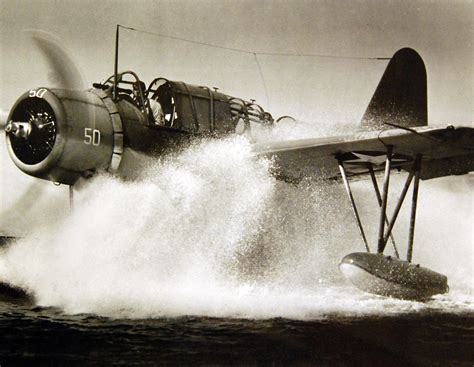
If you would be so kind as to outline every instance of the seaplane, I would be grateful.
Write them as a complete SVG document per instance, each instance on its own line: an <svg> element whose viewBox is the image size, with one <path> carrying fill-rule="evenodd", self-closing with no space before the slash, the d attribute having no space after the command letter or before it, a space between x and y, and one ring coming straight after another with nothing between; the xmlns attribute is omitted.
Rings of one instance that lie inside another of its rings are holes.
<svg viewBox="0 0 474 367"><path fill-rule="evenodd" d="M253 143L252 148L256 157L269 157L276 163L272 173L276 178L295 184L307 179L335 181L344 185L361 238L360 245L364 250L345 255L339 265L339 269L351 283L363 291L382 296L421 301L449 291L448 281L446 276L412 262L418 196L420 181L451 175L464 175L474 170L474 128L467 126L428 127L426 69L421 56L412 48L404 48L394 52L360 122L361 129L350 135L309 139ZM75 68L56 42L40 35L35 36L36 42L52 66L57 68L64 82L61 88L37 87L25 91L12 106L4 124L8 153L14 163L21 171L36 178L69 185L71 194L80 181L93 180L98 173L105 172L124 180L135 179L140 173L139 156L157 157L187 145L193 139L222 137L234 134L251 134L255 128L271 129L286 120L287 116L275 118L256 103L226 94L216 89L158 77L145 84L133 70L118 71L118 26L114 73L104 81L95 83L87 91L71 88ZM351 189L351 182L365 179L371 182L379 205L374 210L379 219L377 243L369 244ZM393 240L392 231L410 187L412 186L410 220L406 257L400 255ZM407 171L407 177L393 213L387 213L391 173ZM395 255L386 255L389 242L393 244Z"/></svg>

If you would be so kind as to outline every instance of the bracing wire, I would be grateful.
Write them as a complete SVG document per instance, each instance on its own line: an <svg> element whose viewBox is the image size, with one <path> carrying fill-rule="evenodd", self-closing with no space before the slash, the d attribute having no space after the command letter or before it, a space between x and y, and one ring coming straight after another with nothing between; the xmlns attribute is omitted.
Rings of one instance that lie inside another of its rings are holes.
<svg viewBox="0 0 474 367"><path fill-rule="evenodd" d="M376 57L354 56L335 55L323 54L318 54L290 53L286 53L268 52L247 50L236 48L228 47L200 41L191 40L186 38L168 35L156 32L153 32L139 29L125 26L118 24L118 27L128 30L151 35L159 37L182 41L186 42L230 51L243 53L255 55L276 56L299 57L331 58L338 59L348 59L371 60L390 60L392 57Z"/></svg>
<svg viewBox="0 0 474 367"><path fill-rule="evenodd" d="M262 69L258 60L257 54L255 52L254 54L255 60L259 70L260 76L262 80L264 89L267 102L267 107L270 108L269 97L266 84L265 79L263 75Z"/></svg>
<svg viewBox="0 0 474 367"><path fill-rule="evenodd" d="M260 52L229 47L198 41L192 40L185 38L158 33L121 25L117 23L117 27L123 29L168 39L177 40L194 44L241 53L253 55L259 71L260 76L262 80L265 94L267 101L267 106L269 106L269 97L267 88L261 65L258 59L258 55L263 56L299 57L323 58L340 59L365 60L390 60L390 57L374 57L352 56L321 54L284 53L268 52Z"/></svg>

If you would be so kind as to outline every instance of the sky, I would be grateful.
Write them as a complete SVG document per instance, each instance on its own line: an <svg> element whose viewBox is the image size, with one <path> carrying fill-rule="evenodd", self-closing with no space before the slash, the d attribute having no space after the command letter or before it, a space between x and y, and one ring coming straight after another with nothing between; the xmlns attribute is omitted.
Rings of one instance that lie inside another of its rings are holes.
<svg viewBox="0 0 474 367"><path fill-rule="evenodd" d="M258 0L212 1L208 0L182 1L66 1L40 0L34 1L0 0L0 51L1 55L0 94L0 108L8 109L22 92L33 87L48 85L48 72L41 56L23 31L28 28L46 30L61 40L81 70L87 85L104 79L113 73L115 25L119 24L171 36L254 52L306 54L353 57L389 57L402 47L413 47L424 59L428 71L429 117L431 124L472 124L473 90L473 6L471 1L270 1ZM388 61L309 57L257 56L262 70L261 76L254 55L238 53L124 30L121 34L120 51L120 69L134 69L146 82L159 75L192 83L219 87L222 91L248 99L253 98L275 115L290 114L298 118L326 123L337 121L359 121Z"/></svg>

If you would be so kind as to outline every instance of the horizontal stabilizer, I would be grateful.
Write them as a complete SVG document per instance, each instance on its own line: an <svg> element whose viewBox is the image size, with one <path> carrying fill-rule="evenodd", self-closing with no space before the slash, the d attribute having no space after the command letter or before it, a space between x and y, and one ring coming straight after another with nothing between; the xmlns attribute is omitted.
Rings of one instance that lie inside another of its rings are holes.
<svg viewBox="0 0 474 367"><path fill-rule="evenodd" d="M423 60L417 52L409 48L403 48L395 53L391 59L362 118L361 122L362 128L379 129L386 123L391 123L406 127L427 126L427 85L426 72Z"/></svg>

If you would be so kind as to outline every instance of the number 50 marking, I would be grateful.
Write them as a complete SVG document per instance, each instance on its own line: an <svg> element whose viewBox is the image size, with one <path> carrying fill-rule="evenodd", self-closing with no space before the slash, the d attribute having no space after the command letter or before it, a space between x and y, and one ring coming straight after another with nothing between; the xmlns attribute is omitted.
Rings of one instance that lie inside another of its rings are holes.
<svg viewBox="0 0 474 367"><path fill-rule="evenodd" d="M30 90L29 93L29 97L34 98L32 97L42 98L47 91L47 89L43 88L41 88L37 90Z"/></svg>
<svg viewBox="0 0 474 367"><path fill-rule="evenodd" d="M99 130L90 128L85 128L84 131L84 143L87 145L99 146L100 145L101 135Z"/></svg>

